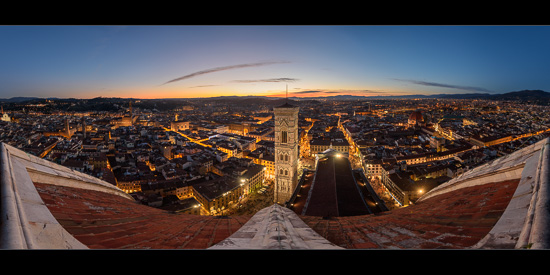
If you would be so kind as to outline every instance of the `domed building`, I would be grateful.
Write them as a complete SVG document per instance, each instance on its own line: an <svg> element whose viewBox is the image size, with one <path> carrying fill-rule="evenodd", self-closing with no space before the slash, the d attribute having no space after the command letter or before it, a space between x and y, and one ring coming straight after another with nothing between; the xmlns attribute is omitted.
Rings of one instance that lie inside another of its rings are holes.
<svg viewBox="0 0 550 275"><path fill-rule="evenodd" d="M423 125L424 121L422 114L420 111L421 110L417 110L410 114L408 121L409 126L422 125Z"/></svg>
<svg viewBox="0 0 550 275"><path fill-rule="evenodd" d="M0 119L1 121L10 122L11 120L11 119L7 113L4 113L3 106L1 108Z"/></svg>
<svg viewBox="0 0 550 275"><path fill-rule="evenodd" d="M423 194L415 204L378 213L354 215L323 216L298 214L289 208L276 204L262 209L253 215L204 216L170 211L144 205L111 183L32 155L4 143L0 143L0 190L2 194L0 212L0 249L80 249L135 249L234 249L238 250L263 249L415 249L531 249L550 250L549 208L550 160L550 137L531 145L469 170ZM337 158L328 161L317 176L328 182L327 171L338 176L338 166L349 166L345 158ZM338 196L338 187L332 192Z"/></svg>

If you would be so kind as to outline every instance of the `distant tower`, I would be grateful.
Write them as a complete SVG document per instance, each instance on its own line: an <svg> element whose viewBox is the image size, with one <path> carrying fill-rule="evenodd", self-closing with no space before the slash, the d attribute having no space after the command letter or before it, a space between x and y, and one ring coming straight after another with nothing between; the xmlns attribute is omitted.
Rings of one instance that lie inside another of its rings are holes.
<svg viewBox="0 0 550 275"><path fill-rule="evenodd" d="M67 138L70 138L71 136L70 129L69 120L67 117L65 120L65 134Z"/></svg>
<svg viewBox="0 0 550 275"><path fill-rule="evenodd" d="M82 127L83 137L85 140L86 136L86 122L84 117L82 117Z"/></svg>
<svg viewBox="0 0 550 275"><path fill-rule="evenodd" d="M281 106L274 108L275 130L275 179L274 202L279 204L283 204L289 200L297 185L298 151L298 117L299 107L291 105L287 102Z"/></svg>
<svg viewBox="0 0 550 275"><path fill-rule="evenodd" d="M1 118L0 119L3 121L10 122L11 120L8 114L6 113L4 113L3 106L1 108L1 115L0 113Z"/></svg>

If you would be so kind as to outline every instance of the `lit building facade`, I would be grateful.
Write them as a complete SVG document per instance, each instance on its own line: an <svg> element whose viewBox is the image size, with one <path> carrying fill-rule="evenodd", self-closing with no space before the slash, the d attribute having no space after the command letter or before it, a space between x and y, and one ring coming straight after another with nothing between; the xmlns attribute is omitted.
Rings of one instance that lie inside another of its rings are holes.
<svg viewBox="0 0 550 275"><path fill-rule="evenodd" d="M190 127L190 122L188 121L179 121L175 120L177 121L173 121L172 120L170 129L173 131L184 131L189 129Z"/></svg>
<svg viewBox="0 0 550 275"><path fill-rule="evenodd" d="M275 126L275 179L274 202L279 204L283 204L290 199L297 185L298 151L299 138L298 133L298 117L299 107L285 103L284 105L274 108Z"/></svg>

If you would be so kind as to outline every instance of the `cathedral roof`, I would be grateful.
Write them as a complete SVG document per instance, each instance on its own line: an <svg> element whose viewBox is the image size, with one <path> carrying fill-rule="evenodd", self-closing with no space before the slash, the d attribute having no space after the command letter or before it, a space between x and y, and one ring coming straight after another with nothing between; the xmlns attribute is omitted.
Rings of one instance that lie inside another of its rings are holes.
<svg viewBox="0 0 550 275"><path fill-rule="evenodd" d="M308 194L301 199L306 201L304 204L304 208L301 213L305 215L328 217L358 215L365 215L371 213L355 180L355 177L347 157L336 151L327 151L323 152L324 156L318 159L317 166L312 184Z"/></svg>
<svg viewBox="0 0 550 275"><path fill-rule="evenodd" d="M549 202L548 193L544 194L536 191L548 188L548 180L550 176L550 165L547 161L550 154L546 148L550 145L550 139L548 138L533 145L471 170L433 189L420 198L414 205L380 213L376 215L365 215L349 217L334 217L330 219L304 215L302 219L311 227L334 244L348 249L369 248L381 249L390 248L404 248L423 249L446 248L456 249L469 248L505 249L538 248L550 248L548 222L550 215L548 209L543 206Z"/></svg>
<svg viewBox="0 0 550 275"><path fill-rule="evenodd" d="M234 248L269 249L330 249L334 248L361 249L407 248L411 249L434 248L550 248L547 205L549 201L547 189L550 176L548 138L535 144L471 170L428 192L414 205L374 214L340 217L326 217L298 215L288 209L274 205L250 216L199 216L187 214L176 214L139 204L130 196L109 183L31 155L5 144L0 144L1 203L0 246L5 249L84 249L88 248L143 249L178 249Z"/></svg>
<svg viewBox="0 0 550 275"><path fill-rule="evenodd" d="M412 112L409 117L409 120L422 121L423 121L423 117L421 112L419 110L415 110L417 111Z"/></svg>
<svg viewBox="0 0 550 275"><path fill-rule="evenodd" d="M1 147L2 187L2 221L0 225L1 248L14 249L142 249L150 248L157 249L204 249L228 237L249 220L250 216L221 217L178 214L144 205L135 201L132 197L111 184L71 169L36 157L2 143Z"/></svg>

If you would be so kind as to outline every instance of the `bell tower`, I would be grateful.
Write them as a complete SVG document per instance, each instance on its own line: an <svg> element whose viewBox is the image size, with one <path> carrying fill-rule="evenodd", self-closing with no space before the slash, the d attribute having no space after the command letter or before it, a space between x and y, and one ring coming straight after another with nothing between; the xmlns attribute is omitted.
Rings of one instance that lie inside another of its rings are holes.
<svg viewBox="0 0 550 275"><path fill-rule="evenodd" d="M274 108L275 132L275 179L274 202L282 205L289 200L296 187L298 179L298 146L299 142L298 129L298 117L299 107L291 105L287 102L281 106Z"/></svg>

